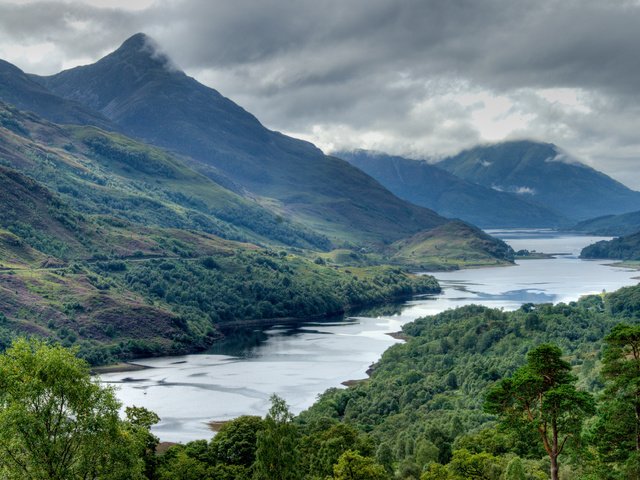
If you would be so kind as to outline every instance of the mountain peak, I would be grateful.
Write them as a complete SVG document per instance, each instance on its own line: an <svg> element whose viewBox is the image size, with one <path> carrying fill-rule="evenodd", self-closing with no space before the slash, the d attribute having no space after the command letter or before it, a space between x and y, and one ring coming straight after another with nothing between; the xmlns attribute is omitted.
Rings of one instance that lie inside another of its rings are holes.
<svg viewBox="0 0 640 480"><path fill-rule="evenodd" d="M119 48L102 60L110 59L129 64L139 65L148 68L154 66L159 66L170 71L178 71L178 69L168 55L162 50L157 42L151 37L144 33L137 33L132 36L123 42Z"/></svg>
<svg viewBox="0 0 640 480"><path fill-rule="evenodd" d="M139 50L143 48L147 43L151 42L155 43L153 39L145 33L140 32L133 35L123 42L118 50Z"/></svg>

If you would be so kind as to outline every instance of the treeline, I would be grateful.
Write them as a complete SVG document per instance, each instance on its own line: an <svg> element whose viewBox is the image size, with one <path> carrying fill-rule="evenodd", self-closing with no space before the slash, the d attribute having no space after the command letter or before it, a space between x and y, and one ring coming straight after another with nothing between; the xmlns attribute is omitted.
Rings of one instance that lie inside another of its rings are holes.
<svg viewBox="0 0 640 480"><path fill-rule="evenodd" d="M132 263L125 269L120 261L112 265L115 269L98 265L102 270L124 282L129 289L143 293L151 300L164 302L189 322L197 322L205 318L212 324L241 320L309 316L339 313L351 307L386 301L419 293L435 293L441 291L437 281L431 276L408 276L402 269L391 267L345 268L327 266L319 262L315 263L281 252L263 250L251 252L238 252L232 255L207 256L199 259L169 259Z"/></svg>
<svg viewBox="0 0 640 480"><path fill-rule="evenodd" d="M640 232L606 241L599 241L584 248L581 252L581 258L601 258L625 260L640 260Z"/></svg>

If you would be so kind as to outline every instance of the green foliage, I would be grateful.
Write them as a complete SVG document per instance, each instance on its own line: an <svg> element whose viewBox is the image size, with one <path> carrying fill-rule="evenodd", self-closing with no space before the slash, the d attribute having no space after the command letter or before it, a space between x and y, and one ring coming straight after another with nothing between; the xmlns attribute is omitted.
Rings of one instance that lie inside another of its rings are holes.
<svg viewBox="0 0 640 480"><path fill-rule="evenodd" d="M640 325L618 324L605 338L602 373L607 381L600 410L600 415L594 427L594 440L604 460L612 466L616 463L625 465L622 469L627 471L628 479L640 479L636 467L640 453Z"/></svg>
<svg viewBox="0 0 640 480"><path fill-rule="evenodd" d="M277 478L283 480L294 480L302 478L302 473L299 468L298 441L299 432L297 427L293 422L293 418L285 401L274 394L271 398L272 405L264 421L263 428L258 432L256 454L254 469L254 479L259 480L269 480Z"/></svg>
<svg viewBox="0 0 640 480"><path fill-rule="evenodd" d="M304 317L342 312L346 308L389 300L419 292L429 292L440 291L437 282L430 276L411 277L398 269L383 267L373 267L359 271L357 275L291 256L283 257L269 251L239 252L230 256L205 257L203 261L179 260L171 259L160 261L141 262L131 265L122 279L129 289L145 293L149 297L167 302L180 316L194 322L202 323L202 318L210 320L207 325L200 325L201 330L216 323L240 320L287 317Z"/></svg>
<svg viewBox="0 0 640 480"><path fill-rule="evenodd" d="M111 389L102 387L91 380L87 364L62 347L48 345L40 341L19 339L0 358L0 473L3 478L14 479L30 478L47 479L129 479L142 478L143 463L141 457L143 446L138 435L131 432L131 426L118 418L119 405Z"/></svg>
<svg viewBox="0 0 640 480"><path fill-rule="evenodd" d="M510 378L506 378L490 389L486 396L485 409L490 413L498 415L504 426L515 430L530 429L539 433L542 442L551 462L551 476L553 480L558 480L558 458L563 452L568 439L579 437L584 419L595 413L594 400L590 394L577 390L575 386L576 378L571 375L571 366L562 357L562 351L556 345L542 344L527 353L527 363L516 371Z"/></svg>
<svg viewBox="0 0 640 480"><path fill-rule="evenodd" d="M374 459L362 456L354 451L349 450L341 455L333 469L333 480L385 480L389 478L384 468L380 465L376 463Z"/></svg>
<svg viewBox="0 0 640 480"><path fill-rule="evenodd" d="M242 416L224 424L219 431L211 441L209 447L209 452L213 460L217 463L242 466L249 469L255 461L255 456L258 434L263 429L263 421L260 417L252 416Z"/></svg>
<svg viewBox="0 0 640 480"><path fill-rule="evenodd" d="M580 253L581 258L601 258L625 260L640 260L640 232L634 232L634 233L607 241L603 240L590 245L584 248Z"/></svg>

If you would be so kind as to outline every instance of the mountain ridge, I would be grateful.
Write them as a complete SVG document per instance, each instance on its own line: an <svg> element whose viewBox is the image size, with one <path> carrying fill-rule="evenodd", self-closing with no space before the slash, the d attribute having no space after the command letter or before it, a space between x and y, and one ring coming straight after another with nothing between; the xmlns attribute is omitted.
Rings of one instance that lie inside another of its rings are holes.
<svg viewBox="0 0 640 480"><path fill-rule="evenodd" d="M212 166L284 216L303 223L341 243L362 243L380 246L448 222L444 218L427 209L415 206L397 198L369 176L342 160L325 155L312 144L267 129L251 114L215 90L205 86L185 74L167 66L167 60L153 55L146 35L135 35L123 43L121 47L92 65L81 66L47 77L32 77L56 94L99 110L128 134L194 159L204 174ZM136 74L138 68L145 70L143 75Z"/></svg>
<svg viewBox="0 0 640 480"><path fill-rule="evenodd" d="M621 183L596 170L569 157L555 145L527 140L519 140L474 147L444 159L436 165L466 180L480 184L486 187L517 193L530 200L554 210L574 221L578 221L602 215L630 212L640 209L640 192L632 190Z"/></svg>
<svg viewBox="0 0 640 480"><path fill-rule="evenodd" d="M549 208L525 200L512 193L498 191L463 179L439 167L420 160L414 160L382 153L363 150L336 152L335 155L341 157L373 177L398 196L414 203L434 210L447 217L460 219L485 228L526 227L532 228L565 225L568 221Z"/></svg>

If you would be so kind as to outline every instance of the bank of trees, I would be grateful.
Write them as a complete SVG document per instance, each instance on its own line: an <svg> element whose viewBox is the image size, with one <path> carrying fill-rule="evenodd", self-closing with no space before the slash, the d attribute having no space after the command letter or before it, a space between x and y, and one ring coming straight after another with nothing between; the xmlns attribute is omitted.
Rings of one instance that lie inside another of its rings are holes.
<svg viewBox="0 0 640 480"><path fill-rule="evenodd" d="M409 341L390 348L375 367L371 379L352 388L328 390L311 409L294 418L281 398L272 397L272 408L265 418L245 416L226 423L213 438L170 447L165 453L156 454L157 439L148 430L159 419L145 409L129 408L125 419L118 418L113 392L90 382L86 365L66 350L34 341L19 340L0 359L0 478L144 478L161 480L178 479L301 479L530 480L541 479L616 480L640 480L640 328L634 303L638 291L628 288L613 295L589 297L567 305L526 305L512 313L473 305L422 319L404 327Z"/></svg>

